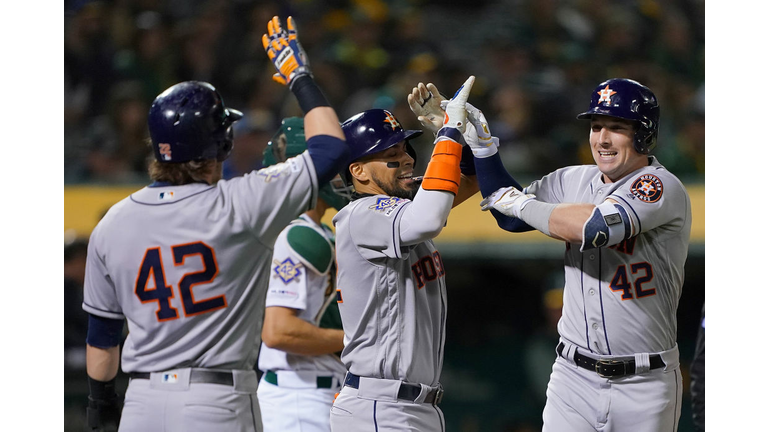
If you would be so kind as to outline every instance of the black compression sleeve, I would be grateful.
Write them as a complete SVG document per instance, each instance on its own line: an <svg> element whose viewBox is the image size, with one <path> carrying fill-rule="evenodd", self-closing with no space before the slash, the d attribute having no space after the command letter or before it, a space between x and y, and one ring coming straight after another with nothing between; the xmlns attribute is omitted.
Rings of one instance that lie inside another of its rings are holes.
<svg viewBox="0 0 768 432"><path fill-rule="evenodd" d="M302 110L305 114L314 108L322 106L330 106L325 96L316 84L311 76L308 75L304 75L297 78L295 82L291 85L291 90L294 94Z"/></svg>

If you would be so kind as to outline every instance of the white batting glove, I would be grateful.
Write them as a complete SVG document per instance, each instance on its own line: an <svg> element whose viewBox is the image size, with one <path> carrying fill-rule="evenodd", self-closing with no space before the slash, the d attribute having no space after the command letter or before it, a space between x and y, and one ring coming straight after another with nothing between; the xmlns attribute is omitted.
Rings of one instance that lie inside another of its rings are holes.
<svg viewBox="0 0 768 432"><path fill-rule="evenodd" d="M444 101L446 105L449 101L442 96L434 84L430 83L425 85L419 81L417 86L413 88L411 93L406 97L410 108L424 128L436 134L443 124L445 114L444 107L440 105Z"/></svg>
<svg viewBox="0 0 768 432"><path fill-rule="evenodd" d="M467 117L469 123L464 134L465 141L471 148L474 156L478 158L484 158L489 157L497 153L499 144L499 139L491 135L487 121L481 110L475 107L471 103L466 103ZM440 105L444 108L447 104L447 101L443 101Z"/></svg>
<svg viewBox="0 0 768 432"><path fill-rule="evenodd" d="M522 210L526 204L536 199L535 195L531 194L524 194L513 186L510 186L505 188L501 188L482 200L480 204L482 211L486 211L492 208L507 216L519 218Z"/></svg>
<svg viewBox="0 0 768 432"><path fill-rule="evenodd" d="M443 122L443 128L446 127L454 128L463 134L466 131L467 117L466 105L468 97L475 80L475 76L470 76L458 90L451 100L446 105L445 110L445 114Z"/></svg>

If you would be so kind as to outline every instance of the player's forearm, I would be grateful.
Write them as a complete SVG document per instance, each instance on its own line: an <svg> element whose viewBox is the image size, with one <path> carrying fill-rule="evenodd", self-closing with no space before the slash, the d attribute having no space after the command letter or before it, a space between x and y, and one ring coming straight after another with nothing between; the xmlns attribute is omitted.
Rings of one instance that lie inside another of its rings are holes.
<svg viewBox="0 0 768 432"><path fill-rule="evenodd" d="M99 381L108 381L116 377L119 366L119 346L116 346L104 349L86 345L86 360L87 374L92 378Z"/></svg>
<svg viewBox="0 0 768 432"><path fill-rule="evenodd" d="M281 320L265 321L262 333L262 339L268 347L294 354L303 355L320 355L338 352L343 349L343 338L344 334L342 330L321 328L295 316L283 316Z"/></svg>
<svg viewBox="0 0 768 432"><path fill-rule="evenodd" d="M345 140L345 136L340 126L340 122L334 109L329 106L319 106L310 110L304 117L305 135L307 140L313 136L318 135L329 135L340 139Z"/></svg>
<svg viewBox="0 0 768 432"><path fill-rule="evenodd" d="M439 190L430 190L420 189L414 198L412 203L406 207L400 222L400 241L403 246L417 244L436 237L444 227L455 197L452 193Z"/></svg>
<svg viewBox="0 0 768 432"><path fill-rule="evenodd" d="M453 201L453 207L457 206L471 197L476 194L479 190L479 183L475 175L469 175L461 174L461 181L458 192Z"/></svg>
<svg viewBox="0 0 768 432"><path fill-rule="evenodd" d="M595 206L592 204L578 204L564 203L556 206L552 212L549 219L549 225L550 237L560 240L575 243L581 243L583 239L583 233L584 225L590 216Z"/></svg>

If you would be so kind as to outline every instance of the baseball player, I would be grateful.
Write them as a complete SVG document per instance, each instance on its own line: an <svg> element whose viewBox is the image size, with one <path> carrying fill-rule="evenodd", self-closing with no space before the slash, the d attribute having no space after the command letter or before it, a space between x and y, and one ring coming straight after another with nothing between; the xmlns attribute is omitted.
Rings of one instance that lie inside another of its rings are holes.
<svg viewBox="0 0 768 432"><path fill-rule="evenodd" d="M343 347L343 333L336 300L335 279L336 274L333 230L321 222L326 210L331 207L340 209L349 201L334 193L329 183L320 187L316 206L296 219L280 233L276 241L271 266L262 334L262 345L257 365L263 373L258 390L264 432L291 432L330 431L329 414L335 393L339 391L346 369L337 354ZM281 128L265 149L263 166L270 166L302 153L306 148L302 118L291 117L283 120Z"/></svg>
<svg viewBox="0 0 768 432"><path fill-rule="evenodd" d="M445 430L443 414L438 406L444 393L439 381L442 367L445 336L446 305L445 266L431 239L438 235L445 224L450 210L467 192L459 192L460 188L477 191L477 185L459 171L466 126L465 104L475 77L470 77L446 107L443 127L438 131L432 156L420 185L413 177L414 161L409 141L422 131L403 130L399 122L388 110L374 109L355 115L342 124L351 151L350 164L345 174L346 181L354 187L353 200L335 216L338 271L337 296L345 337L341 359L348 370L342 390L331 408L331 427L334 432L387 430L431 432Z"/></svg>
<svg viewBox="0 0 768 432"><path fill-rule="evenodd" d="M294 92L305 113L307 151L285 162L229 180L221 180L222 162L229 156L233 145L232 124L242 117L240 112L226 107L219 93L208 83L192 81L175 84L155 98L147 118L155 160L148 170L154 182L113 206L94 229L88 247L83 308L90 314L87 341L87 369L90 391L87 423L94 428L120 423L120 431L261 431L261 420L256 396L257 376L255 372L273 244L283 228L298 215L315 206L319 185L329 181L345 165L349 151L336 115L315 84L297 42L292 19L286 34L276 17L268 24L269 36L264 35L265 46L278 71L279 78ZM131 376L120 419L120 400L113 387L120 359L119 345L125 319L129 332L122 351L122 370Z"/></svg>
<svg viewBox="0 0 768 432"><path fill-rule="evenodd" d="M538 230L556 239L565 241L565 281L563 315L558 324L560 341L556 348L557 356L547 389L547 401L543 413L544 431L675 431L678 426L683 390L676 339L676 312L682 288L691 227L691 204L684 185L649 153L656 145L659 122L659 105L652 91L634 80L610 79L598 85L592 94L589 109L576 118L590 121L589 141L595 165L571 166L557 170L523 188L506 173L497 154L476 158L477 173L483 195L482 210L492 209L499 225L509 231Z"/></svg>

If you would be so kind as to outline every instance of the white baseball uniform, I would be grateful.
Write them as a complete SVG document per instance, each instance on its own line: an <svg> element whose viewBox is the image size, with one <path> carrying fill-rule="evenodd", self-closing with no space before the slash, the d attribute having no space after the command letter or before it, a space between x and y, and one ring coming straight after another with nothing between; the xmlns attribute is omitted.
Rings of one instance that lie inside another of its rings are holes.
<svg viewBox="0 0 768 432"><path fill-rule="evenodd" d="M561 340L547 391L547 402L543 413L544 431L673 431L677 429L683 391L676 339L676 312L682 288L691 227L691 208L690 199L682 183L653 157L649 156L650 165L636 171L614 183L604 183L596 165L566 167L556 171L531 184L523 192L535 194L538 200L550 203L584 203L601 204L608 198L616 200L626 216L623 222L631 231L627 239L613 246L580 250L581 244L566 244L564 306L558 329ZM595 366L597 360L631 360L626 376L605 378L625 365L602 362ZM619 219L606 219L606 223L619 223ZM595 372L598 367L604 377Z"/></svg>
<svg viewBox="0 0 768 432"><path fill-rule="evenodd" d="M254 369L259 347L268 277L274 242L280 232L292 219L315 205L317 187L315 169L307 152L286 162L212 185L197 183L175 186L155 184L140 190L113 206L93 231L89 246L83 307L88 313L107 318L127 320L129 332L122 351L122 370L132 376L127 392L120 427L120 431L261 431L261 422L256 393L258 383Z"/></svg>
<svg viewBox="0 0 768 432"><path fill-rule="evenodd" d="M348 370L345 383L331 410L331 426L334 431L380 430L417 431L444 431L444 417L436 404L443 394L439 380L443 363L443 349L445 340L446 302L445 270L439 253L430 238L407 246L401 240L407 224L406 217L427 217L408 210L420 200L449 195L445 192L420 190L414 201L382 195L366 196L353 201L341 210L333 219L336 229L338 272L339 307L345 333L345 346L341 357ZM445 212L446 219L452 199L451 194Z"/></svg>
<svg viewBox="0 0 768 432"><path fill-rule="evenodd" d="M262 343L258 364L263 373L258 392L259 403L265 432L326 432L330 431L330 410L336 393L340 388L346 369L337 355L333 354L306 356L293 354L269 347ZM278 306L298 310L297 317L320 327L341 328L336 301L335 278L334 234L330 228L316 223L306 215L302 215L281 232L276 242L271 267L269 286L266 299L266 307ZM334 323L326 324L324 318Z"/></svg>

